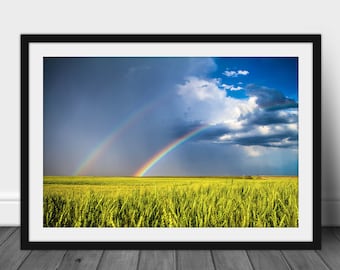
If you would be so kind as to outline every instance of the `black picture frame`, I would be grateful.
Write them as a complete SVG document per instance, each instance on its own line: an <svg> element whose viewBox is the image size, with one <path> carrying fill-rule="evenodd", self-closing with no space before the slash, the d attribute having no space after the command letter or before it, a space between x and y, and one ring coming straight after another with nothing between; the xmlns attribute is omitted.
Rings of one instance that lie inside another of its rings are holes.
<svg viewBox="0 0 340 270"><path fill-rule="evenodd" d="M170 35L50 35L22 34L21 39L21 249L28 249L321 249L321 243L321 35L307 35L301 34L295 35L194 35L190 34ZM32 123L35 119L31 119L32 99L31 79L32 59L31 51L32 45L38 44L43 45L53 44L57 45L62 44L86 44L131 43L160 44L164 43L175 44L185 43L194 44L198 43L211 44L230 44L234 43L249 44L306 44L312 47L310 59L312 64L312 90L312 119L313 127L312 142L313 152L311 173L313 177L311 181L313 202L311 222L306 224L310 229L312 236L310 241L225 241L221 242L213 241L176 241L172 242L160 241L86 241L54 241L47 239L43 241L31 240L31 232L32 210L30 210L30 192L32 180L30 174L37 161L30 159L32 134Z"/></svg>

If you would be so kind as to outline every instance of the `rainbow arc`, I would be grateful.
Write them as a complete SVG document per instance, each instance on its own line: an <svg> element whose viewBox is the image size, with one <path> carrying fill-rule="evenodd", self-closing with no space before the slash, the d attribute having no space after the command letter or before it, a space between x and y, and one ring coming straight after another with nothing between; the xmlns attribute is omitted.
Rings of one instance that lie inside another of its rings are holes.
<svg viewBox="0 0 340 270"><path fill-rule="evenodd" d="M135 172L134 176L136 177L140 177L145 176L148 172L153 167L163 158L168 154L179 146L198 134L207 128L208 128L208 125L203 125L191 131L172 142L155 154L145 163Z"/></svg>

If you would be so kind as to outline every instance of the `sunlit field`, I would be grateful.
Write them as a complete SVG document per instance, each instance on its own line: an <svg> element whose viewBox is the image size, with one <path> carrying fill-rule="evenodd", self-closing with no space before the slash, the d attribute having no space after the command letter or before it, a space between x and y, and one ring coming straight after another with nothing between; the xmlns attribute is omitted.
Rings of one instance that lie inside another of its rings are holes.
<svg viewBox="0 0 340 270"><path fill-rule="evenodd" d="M44 197L43 201L44 215L43 223L45 227L298 227L298 177L258 176L236 177L93 177L71 176L44 176Z"/></svg>

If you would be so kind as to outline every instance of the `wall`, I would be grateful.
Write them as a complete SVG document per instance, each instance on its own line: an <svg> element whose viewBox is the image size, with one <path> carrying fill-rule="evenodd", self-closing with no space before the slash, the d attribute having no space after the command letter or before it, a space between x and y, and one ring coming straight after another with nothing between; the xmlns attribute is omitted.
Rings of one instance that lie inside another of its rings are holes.
<svg viewBox="0 0 340 270"><path fill-rule="evenodd" d="M112 1L69 1L61 0L53 2L31 0L33 1L0 1L0 33L1 37L0 54L0 121L2 126L0 134L0 225L19 225L20 177L20 34L85 33L109 34L126 33L209 33L224 34L241 33L245 34L304 33L322 33L322 114L323 124L322 193L323 225L340 225L340 167L337 163L340 159L340 122L336 119L340 112L340 75L340 52L339 48L340 38L338 27L339 21L337 1L325 1L305 0L297 1L289 0L277 2L268 0L248 1L242 0L229 2L215 0L202 2L198 1L139 1L135 4L132 0L120 1L119 6Z"/></svg>

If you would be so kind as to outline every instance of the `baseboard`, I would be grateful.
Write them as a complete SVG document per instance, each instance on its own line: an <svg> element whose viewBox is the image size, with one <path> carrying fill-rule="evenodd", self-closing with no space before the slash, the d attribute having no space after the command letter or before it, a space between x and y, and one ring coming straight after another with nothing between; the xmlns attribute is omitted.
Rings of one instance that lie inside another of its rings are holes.
<svg viewBox="0 0 340 270"><path fill-rule="evenodd" d="M18 200L0 200L0 214L1 212L0 219L0 226L19 226L20 224L20 201Z"/></svg>
<svg viewBox="0 0 340 270"><path fill-rule="evenodd" d="M0 226L20 226L20 202L19 195L15 193L0 193ZM340 226L340 200L322 200L322 226Z"/></svg>

